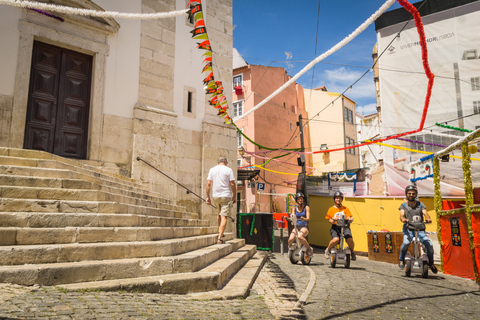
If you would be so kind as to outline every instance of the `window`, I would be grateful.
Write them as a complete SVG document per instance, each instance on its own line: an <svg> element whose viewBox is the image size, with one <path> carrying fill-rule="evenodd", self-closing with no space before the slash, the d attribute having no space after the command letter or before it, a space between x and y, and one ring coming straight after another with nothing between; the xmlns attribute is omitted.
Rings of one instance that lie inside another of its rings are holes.
<svg viewBox="0 0 480 320"><path fill-rule="evenodd" d="M477 59L477 51L476 49L473 49L469 50L465 50L463 54L462 60L466 60Z"/></svg>
<svg viewBox="0 0 480 320"><path fill-rule="evenodd" d="M353 124L353 114L352 110L347 109L349 108L344 107L344 119L345 121L350 123Z"/></svg>
<svg viewBox="0 0 480 320"><path fill-rule="evenodd" d="M290 123L290 131L293 131L293 125L294 124Z"/></svg>
<svg viewBox="0 0 480 320"><path fill-rule="evenodd" d="M240 159L237 159L237 167L241 167L242 165L242 158L238 158Z"/></svg>
<svg viewBox="0 0 480 320"><path fill-rule="evenodd" d="M345 143L347 147L350 146L356 145L355 144L355 140L348 137L346 137L345 140L346 140ZM351 154L355 155L355 148L350 148L352 149L346 149L346 152Z"/></svg>
<svg viewBox="0 0 480 320"><path fill-rule="evenodd" d="M237 86L243 86L243 74L240 74L233 77L233 87L235 88Z"/></svg>
<svg viewBox="0 0 480 320"><path fill-rule="evenodd" d="M473 104L474 114L480 114L480 101L473 101Z"/></svg>
<svg viewBox="0 0 480 320"><path fill-rule="evenodd" d="M239 148L243 146L243 136L238 130L237 132L237 147ZM239 130L241 130L241 132L243 132L243 128Z"/></svg>
<svg viewBox="0 0 480 320"><path fill-rule="evenodd" d="M187 112L192 113L192 101L193 93L189 91L188 90L187 105Z"/></svg>
<svg viewBox="0 0 480 320"><path fill-rule="evenodd" d="M476 91L480 90L480 77L472 77L471 80L471 87L472 91Z"/></svg>
<svg viewBox="0 0 480 320"><path fill-rule="evenodd" d="M191 87L186 86L184 87L183 104L183 115L190 118L195 118L196 116L196 89Z"/></svg>
<svg viewBox="0 0 480 320"><path fill-rule="evenodd" d="M244 108L243 107L244 101L242 100L238 100L240 101L233 102L233 118L243 115Z"/></svg>

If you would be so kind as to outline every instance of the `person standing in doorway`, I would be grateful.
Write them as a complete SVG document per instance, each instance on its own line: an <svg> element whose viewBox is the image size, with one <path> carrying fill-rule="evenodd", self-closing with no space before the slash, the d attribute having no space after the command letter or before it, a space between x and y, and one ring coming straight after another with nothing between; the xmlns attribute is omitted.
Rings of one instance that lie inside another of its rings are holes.
<svg viewBox="0 0 480 320"><path fill-rule="evenodd" d="M212 204L217 208L218 214L218 219L219 231L217 243L221 244L226 243L222 240L226 226L227 218L232 205L236 203L236 185L233 170L227 166L228 162L225 156L220 156L217 161L218 165L210 169L207 179L206 193L207 193L206 203L210 205Z"/></svg>

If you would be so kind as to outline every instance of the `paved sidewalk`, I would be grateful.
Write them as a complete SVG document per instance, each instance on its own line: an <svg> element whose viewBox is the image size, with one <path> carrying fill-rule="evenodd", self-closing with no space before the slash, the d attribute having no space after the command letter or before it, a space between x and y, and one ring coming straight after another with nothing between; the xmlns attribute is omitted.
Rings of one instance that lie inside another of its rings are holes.
<svg viewBox="0 0 480 320"><path fill-rule="evenodd" d="M357 261L352 261L350 270L343 267L332 268L323 256L323 250L316 250L312 262L308 267L298 264L294 265L289 262L287 254L271 253L247 299L221 300L205 300L195 299L189 296L112 292L64 292L54 287L28 287L0 284L0 319L480 319L480 296L479 285L473 281L440 273L434 275L430 273L428 280L417 276L406 278L401 270L394 264L371 261L363 257L358 257ZM299 298L309 293L305 304L294 310ZM312 278L309 268L315 275L315 284L310 294L307 288Z"/></svg>

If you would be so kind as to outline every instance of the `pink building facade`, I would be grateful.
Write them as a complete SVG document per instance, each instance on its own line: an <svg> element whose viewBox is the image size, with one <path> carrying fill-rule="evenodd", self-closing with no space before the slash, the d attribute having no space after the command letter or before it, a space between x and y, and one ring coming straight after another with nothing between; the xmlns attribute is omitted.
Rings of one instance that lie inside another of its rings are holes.
<svg viewBox="0 0 480 320"><path fill-rule="evenodd" d="M239 151L237 165L241 170L260 169L259 174L252 180L238 180L237 196L239 212L287 212L287 195L295 193L297 176L302 170L297 161L299 154L268 150L259 146L275 149L292 149L301 147L301 138L297 123L301 114L304 125L309 116L305 110L303 88L295 82L263 106L240 120L235 121L235 117L239 117L257 105L291 78L286 72L284 68L246 64L233 70L233 80L234 84L233 101L230 113L236 125L246 136L257 144L257 146L237 132L237 147ZM309 125L303 127L304 146L306 151L310 151L310 144ZM307 173L311 172L311 157L306 156ZM268 160L285 154L285 156L269 161ZM259 186L264 186L264 190L259 190ZM248 166L261 166L266 163L262 168Z"/></svg>

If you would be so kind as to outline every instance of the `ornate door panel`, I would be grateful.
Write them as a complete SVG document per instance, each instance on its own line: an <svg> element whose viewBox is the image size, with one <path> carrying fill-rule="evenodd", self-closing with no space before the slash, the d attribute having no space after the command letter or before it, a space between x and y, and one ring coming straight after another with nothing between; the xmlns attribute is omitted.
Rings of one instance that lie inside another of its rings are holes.
<svg viewBox="0 0 480 320"><path fill-rule="evenodd" d="M92 57L87 55L35 41L33 50L26 126L24 148L40 150L67 157L86 159L88 124L91 83Z"/></svg>

